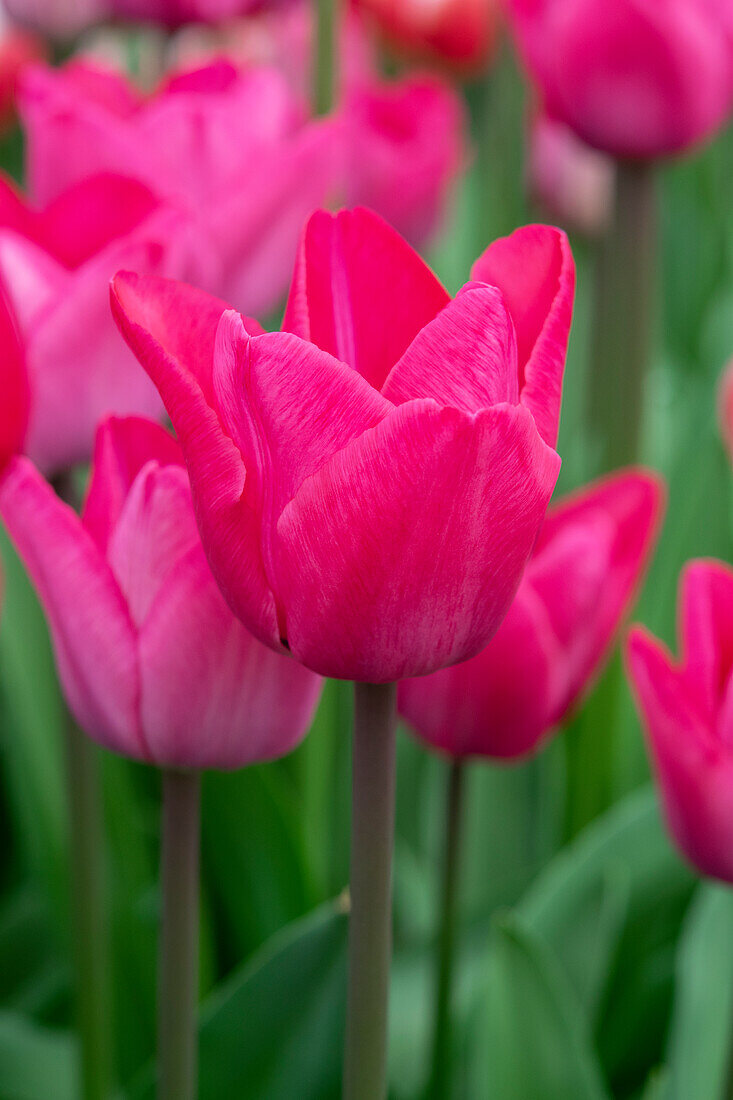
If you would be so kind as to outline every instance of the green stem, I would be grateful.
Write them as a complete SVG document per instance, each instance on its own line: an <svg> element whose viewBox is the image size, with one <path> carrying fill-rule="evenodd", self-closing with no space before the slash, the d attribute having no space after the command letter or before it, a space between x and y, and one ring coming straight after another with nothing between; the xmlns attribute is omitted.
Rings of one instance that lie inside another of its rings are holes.
<svg viewBox="0 0 733 1100"><path fill-rule="evenodd" d="M104 873L104 863L101 800L95 747L69 717L65 732L69 802L73 937L76 977L76 1010L81 1049L82 1093L84 1100L107 1100L112 1095L109 965Z"/></svg>
<svg viewBox="0 0 733 1100"><path fill-rule="evenodd" d="M312 104L314 116L322 116L328 114L334 108L337 73L337 56L338 0L315 0L315 15L312 76Z"/></svg>
<svg viewBox="0 0 733 1100"><path fill-rule="evenodd" d="M448 776L445 843L444 848L442 877L440 929L437 957L437 972L431 1073L429 1095L434 1100L447 1100L450 1096L451 1029L450 1025L453 978L453 967L458 906L458 883L465 783L465 766L457 759L451 763Z"/></svg>
<svg viewBox="0 0 733 1100"><path fill-rule="evenodd" d="M645 384L649 367L654 306L656 215L655 177L653 167L647 163L618 162L616 193L612 225L599 247L596 266L595 296L591 354L589 361L588 400L590 439L596 450L596 465L599 473L638 461L639 457Z"/></svg>
<svg viewBox="0 0 733 1100"><path fill-rule="evenodd" d="M161 880L162 904L158 1013L159 1051L158 1100L194 1100L197 1095L197 1022L199 915L200 819L200 772L165 770L163 774Z"/></svg>
<svg viewBox="0 0 733 1100"><path fill-rule="evenodd" d="M386 1096L388 999L391 952L391 872L394 825L395 770L396 685L355 684L355 706L353 752L351 863L350 880L351 906L349 937L349 977L343 1095L345 1100L382 1100Z"/></svg>

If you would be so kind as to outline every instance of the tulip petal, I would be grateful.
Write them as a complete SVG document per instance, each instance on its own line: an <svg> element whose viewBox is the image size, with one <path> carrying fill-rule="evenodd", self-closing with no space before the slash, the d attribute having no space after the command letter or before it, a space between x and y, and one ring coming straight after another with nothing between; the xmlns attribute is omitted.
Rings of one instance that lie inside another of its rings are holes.
<svg viewBox="0 0 733 1100"><path fill-rule="evenodd" d="M38 592L49 621L60 676L69 705L83 730L108 748L141 759L150 759L138 721L139 687L135 633L124 598L112 572L74 511L60 500L27 459L13 459L0 485L0 513Z"/></svg>
<svg viewBox="0 0 733 1100"><path fill-rule="evenodd" d="M521 403L531 410L544 441L552 447L556 446L559 423L563 373L572 318L575 283L575 266L567 237L562 231L541 225L522 227L508 237L495 241L474 264L471 278L497 287L501 290L516 330L518 350Z"/></svg>
<svg viewBox="0 0 733 1100"><path fill-rule="evenodd" d="M158 387L180 441L187 462L197 515L212 569L231 607L264 643L280 647L274 598L264 571L260 543L260 522L251 493L251 477L246 473L242 455L224 429L217 408L212 376L216 330L227 305L203 292L169 280L120 273L112 282L112 310L125 339ZM247 320L248 331L255 334L260 327Z"/></svg>
<svg viewBox="0 0 733 1100"><path fill-rule="evenodd" d="M15 318L2 279L0 279L0 346L3 352L0 362L0 392L2 396L0 403L0 472L12 455L21 449L27 428L29 405L29 391L24 352Z"/></svg>
<svg viewBox="0 0 733 1100"><path fill-rule="evenodd" d="M689 564L683 573L681 585L681 644L683 661L691 686L696 690L699 705L711 723L716 720L718 706L725 693L733 668L733 570L716 561L696 561Z"/></svg>
<svg viewBox="0 0 733 1100"><path fill-rule="evenodd" d="M91 478L82 514L83 524L105 556L110 536L119 519L135 477L152 458L162 465L182 465L183 457L179 445L170 432L155 422L139 417L108 417L98 428L95 440Z"/></svg>
<svg viewBox="0 0 733 1100"><path fill-rule="evenodd" d="M370 210L358 209L333 215L321 210L312 215L305 229L297 255L291 291L282 328L304 338L357 370L376 390L381 388L388 374L418 333L449 301L448 294L414 250L390 226Z"/></svg>
<svg viewBox="0 0 733 1100"><path fill-rule="evenodd" d="M471 412L504 402L516 405L518 398L517 349L513 326L498 289L486 286L467 287L420 331L388 376L382 391L385 397L396 404L417 398L429 397L441 404Z"/></svg>
<svg viewBox="0 0 733 1100"><path fill-rule="evenodd" d="M384 418L394 408L357 373L319 348L285 332L249 337L237 312L228 310L220 321L215 354L214 387L224 427L241 451L246 467L259 475L256 506L262 517L263 552L267 574L273 582L271 541L278 518L305 479L315 473L336 452Z"/></svg>
<svg viewBox="0 0 733 1100"><path fill-rule="evenodd" d="M262 645L229 611L210 573L200 545L181 559L154 601L141 628L139 641L142 684L142 719L155 761L168 766L234 768L284 755L296 746L308 729L321 687L321 680L291 658L279 655Z"/></svg>
<svg viewBox="0 0 733 1100"><path fill-rule="evenodd" d="M494 637L480 654L472 659L441 670L431 676L403 681L399 687L399 711L422 738L455 758L484 757L499 759L517 759L536 749L551 728L549 718L554 697L553 666L558 648L541 602L531 590L522 585L507 615Z"/></svg>
<svg viewBox="0 0 733 1100"><path fill-rule="evenodd" d="M516 406L496 406L473 416L423 400L402 405L340 452L303 485L279 518L276 548L277 587L287 614L287 638L294 655L314 670L333 677L385 682L434 671L447 664L471 658L488 643L508 608L533 545L559 471L559 457L541 442L530 413Z"/></svg>
<svg viewBox="0 0 733 1100"><path fill-rule="evenodd" d="M675 667L665 649L645 631L637 628L630 635L628 647L628 665L636 697L645 720L648 742L658 780L669 828L684 854L701 872L733 883L733 837L730 793L733 788L733 763L727 746L714 739L689 692L689 681L680 669Z"/></svg>

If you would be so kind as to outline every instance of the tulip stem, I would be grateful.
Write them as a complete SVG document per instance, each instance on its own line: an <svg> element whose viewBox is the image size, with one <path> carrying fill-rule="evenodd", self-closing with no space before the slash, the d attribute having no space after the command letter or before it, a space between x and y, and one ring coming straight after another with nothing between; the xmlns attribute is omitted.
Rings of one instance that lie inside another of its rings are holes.
<svg viewBox="0 0 733 1100"><path fill-rule="evenodd" d="M311 75L313 100L312 105L314 115L321 116L329 114L335 105L335 88L337 76L337 59L336 55L338 16L338 0L314 0L315 10L313 37L313 57L312 62L313 70Z"/></svg>
<svg viewBox="0 0 733 1100"><path fill-rule="evenodd" d="M391 873L394 824L395 772L396 686L356 683L353 752L351 861L350 878L351 908L349 935L349 974L343 1095L345 1100L382 1100L386 1096L388 999L391 952Z"/></svg>
<svg viewBox="0 0 733 1100"><path fill-rule="evenodd" d="M80 1039L82 1094L84 1100L108 1100L112 1093L109 965L101 800L95 747L69 716L66 724L65 739L69 800L70 846L73 940L75 962L77 1023Z"/></svg>
<svg viewBox="0 0 733 1100"><path fill-rule="evenodd" d="M617 166L616 192L612 224L599 247L596 265L594 314L588 384L589 437L597 448L598 472L604 472L639 461L644 389L650 361L655 282L656 182L653 166L645 162L620 161Z"/></svg>
<svg viewBox="0 0 733 1100"><path fill-rule="evenodd" d="M465 766L459 759L453 759L448 774L445 834L442 875L440 928L437 949L437 966L431 1075L428 1095L435 1100L446 1100L450 1095L451 1023L451 1008L453 981L453 969L458 902L460 851L463 819L465 781Z"/></svg>
<svg viewBox="0 0 733 1100"><path fill-rule="evenodd" d="M197 1014L198 984L200 821L201 773L170 770L163 770L161 876L162 910L159 973L158 1035L159 1051L158 1100L193 1100L197 1095Z"/></svg>

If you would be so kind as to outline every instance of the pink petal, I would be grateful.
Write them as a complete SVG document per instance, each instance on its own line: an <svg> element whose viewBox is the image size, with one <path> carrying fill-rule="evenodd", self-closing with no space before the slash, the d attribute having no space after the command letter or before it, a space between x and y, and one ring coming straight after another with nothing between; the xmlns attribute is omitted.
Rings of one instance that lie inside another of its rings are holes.
<svg viewBox="0 0 733 1100"><path fill-rule="evenodd" d="M112 309L123 336L158 387L179 438L187 462L199 526L212 570L230 605L261 640L276 647L280 645L274 598L264 571L260 543L260 522L252 498L251 480L246 473L240 451L224 429L217 408L212 377L216 331L226 304L200 291L172 281L121 273L112 281ZM255 333L259 327L248 321L249 332Z"/></svg>
<svg viewBox="0 0 733 1100"><path fill-rule="evenodd" d="M431 676L402 681L399 688L399 710L421 738L454 757L485 757L499 759L517 759L534 750L549 731L553 692L553 663L557 648L541 601L522 585L507 615L494 637L480 654L472 659L439 671Z"/></svg>
<svg viewBox="0 0 733 1100"><path fill-rule="evenodd" d="M157 423L138 417L109 417L100 424L96 434L91 477L82 515L83 523L102 553L106 554L109 538L120 517L129 492L136 477L146 463L153 459L161 465L182 465L183 459L179 445L170 433Z"/></svg>
<svg viewBox="0 0 733 1100"><path fill-rule="evenodd" d="M631 634L628 647L629 672L644 724L669 828L683 853L702 873L733 883L733 760L726 746L716 743L689 695L685 678L672 664L668 652L645 631L636 628Z"/></svg>
<svg viewBox="0 0 733 1100"><path fill-rule="evenodd" d="M158 594L141 629L139 641L142 683L142 719L155 761L171 766L233 768L274 758L292 750L308 730L321 687L320 679L287 656L278 655L259 643L231 613L218 590L199 545L179 562Z"/></svg>
<svg viewBox="0 0 733 1100"><path fill-rule="evenodd" d="M383 388L384 396L396 404L415 398L432 397L439 403L472 412L503 402L518 403L517 349L513 326L499 291L492 287L478 286L466 288L420 331L388 376Z"/></svg>
<svg viewBox="0 0 733 1100"><path fill-rule="evenodd" d="M283 328L308 340L356 369L376 390L381 388L388 374L418 333L450 301L447 293L421 259L394 230L373 212L357 209L332 215L318 210L308 222L300 244Z"/></svg>
<svg viewBox="0 0 733 1100"><path fill-rule="evenodd" d="M162 466L154 459L145 464L133 483L116 525L110 535L107 552L109 564L127 601L133 623L138 629L144 621L151 604L165 583L170 572L187 553L200 542L192 507L190 486L185 468L179 465Z"/></svg>
<svg viewBox="0 0 733 1100"><path fill-rule="evenodd" d="M0 392L2 396L0 403L0 472L12 455L21 449L26 433L30 398L24 352L16 320L3 283L0 278L0 346L4 350L0 362Z"/></svg>
<svg viewBox="0 0 733 1100"><path fill-rule="evenodd" d="M60 501L27 459L13 459L0 485L0 513L35 585L49 621L61 681L70 707L83 730L111 750L142 759L149 758L139 726L138 708L139 690L135 634L125 601L109 567L73 510Z"/></svg>
<svg viewBox="0 0 733 1100"><path fill-rule="evenodd" d="M695 561L687 566L682 576L680 629L683 660L691 688L695 690L698 704L710 722L714 722L733 669L733 570L717 561Z"/></svg>
<svg viewBox="0 0 733 1100"><path fill-rule="evenodd" d="M474 264L471 278L497 287L501 290L516 330L519 362L520 401L533 413L543 439L551 446L556 446L559 422L563 374L572 317L575 283L575 267L567 237L562 231L541 225L522 227L508 237L495 241Z"/></svg>
<svg viewBox="0 0 733 1100"><path fill-rule="evenodd" d="M295 656L316 671L339 678L384 682L426 673L475 655L488 643L506 613L535 540L558 473L559 458L540 441L530 414L518 407L499 406L471 415L424 400L400 405L375 428L363 434L305 482L278 522L277 588L287 615L287 638Z"/></svg>

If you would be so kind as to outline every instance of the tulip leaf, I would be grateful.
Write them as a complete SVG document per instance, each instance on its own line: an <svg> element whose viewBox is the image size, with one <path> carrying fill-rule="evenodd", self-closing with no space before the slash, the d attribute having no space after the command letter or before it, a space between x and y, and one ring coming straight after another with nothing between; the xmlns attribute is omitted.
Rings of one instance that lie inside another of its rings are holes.
<svg viewBox="0 0 733 1100"><path fill-rule="evenodd" d="M0 1096L5 1100L75 1100L80 1094L76 1045L68 1034L44 1029L19 1014L0 1012Z"/></svg>
<svg viewBox="0 0 733 1100"><path fill-rule="evenodd" d="M677 959L677 978L674 1009L668 1048L669 1081L668 1100L689 1100L694 1097L718 1100L728 1095L726 1087L733 1027L733 891L728 887L704 883L698 888L683 925Z"/></svg>
<svg viewBox="0 0 733 1100"><path fill-rule="evenodd" d="M216 989L203 1008L200 1038L201 1077L200 1100L218 1100L222 1097L255 1096L260 1100L325 1100L339 1095L340 1085L346 981L347 918L342 907L332 902L275 936L255 958Z"/></svg>
<svg viewBox="0 0 733 1100"><path fill-rule="evenodd" d="M603 1100L609 1096L593 1052L590 1036L579 1005L556 960L540 940L512 915L496 921L491 933L483 1004L478 1016L476 1068L472 1096L491 1096L493 1100L523 1100L541 1096L543 1100Z"/></svg>

